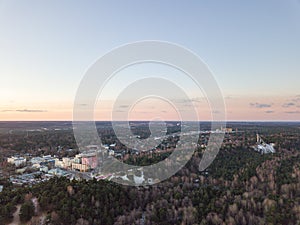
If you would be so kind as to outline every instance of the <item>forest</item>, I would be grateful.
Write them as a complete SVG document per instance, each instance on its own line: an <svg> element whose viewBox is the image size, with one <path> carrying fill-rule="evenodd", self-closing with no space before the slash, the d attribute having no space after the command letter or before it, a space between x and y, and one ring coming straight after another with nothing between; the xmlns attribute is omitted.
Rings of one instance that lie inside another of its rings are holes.
<svg viewBox="0 0 300 225"><path fill-rule="evenodd" d="M199 171L197 166L203 154L203 149L199 147L190 161L179 171L169 179L155 185L135 187L123 186L106 180L71 180L61 177L56 177L44 182L32 186L22 187L15 187L6 179L0 180L0 185L4 185L4 189L0 194L0 224L8 224L13 220L13 215L19 206L19 216L22 224L39 224L41 220L46 224L101 224L105 225L114 224L118 225L125 224L149 225L159 224L163 225L172 224L184 225L192 224L283 224L300 224L300 171L299 128L273 127L256 127L252 126L243 133L236 134L237 137L227 136L219 153L211 165L204 171ZM254 151L249 147L252 142L253 131L259 129L266 139L275 143L277 152L273 154L262 155ZM127 159L130 164L144 165L155 163L167 157L166 153L158 153L151 158L144 156ZM243 140L242 144L234 140Z"/></svg>

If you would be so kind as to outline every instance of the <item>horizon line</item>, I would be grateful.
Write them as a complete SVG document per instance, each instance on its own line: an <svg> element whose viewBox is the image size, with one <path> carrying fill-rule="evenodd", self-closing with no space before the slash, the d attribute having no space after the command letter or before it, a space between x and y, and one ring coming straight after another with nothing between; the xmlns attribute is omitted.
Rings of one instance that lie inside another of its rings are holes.
<svg viewBox="0 0 300 225"><path fill-rule="evenodd" d="M118 122L125 122L128 120L95 120L91 121L83 120L79 121L67 120L0 120L0 124L2 122L113 122L111 121ZM300 122L300 120L229 120L221 121L203 120L186 120L183 122L221 122L225 123L232 122ZM148 122L152 120L150 120L129 120L129 122ZM166 122L181 122L181 120L163 120Z"/></svg>

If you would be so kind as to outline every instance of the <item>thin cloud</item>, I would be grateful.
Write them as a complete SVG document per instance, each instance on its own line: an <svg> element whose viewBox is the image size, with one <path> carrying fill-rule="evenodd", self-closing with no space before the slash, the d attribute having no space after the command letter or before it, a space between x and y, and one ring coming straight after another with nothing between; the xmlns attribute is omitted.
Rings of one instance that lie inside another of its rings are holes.
<svg viewBox="0 0 300 225"><path fill-rule="evenodd" d="M284 108L288 108L296 105L294 104L296 103L290 102L286 102L288 103L285 103L281 106Z"/></svg>
<svg viewBox="0 0 300 225"><path fill-rule="evenodd" d="M241 97L237 95L227 95L229 96L225 96L224 99L229 100L235 99Z"/></svg>
<svg viewBox="0 0 300 225"><path fill-rule="evenodd" d="M252 107L259 108L261 109L262 108L268 108L272 107L272 104L261 103L255 102L257 103L250 103L251 108Z"/></svg>
<svg viewBox="0 0 300 225"><path fill-rule="evenodd" d="M130 106L128 105L120 105L119 108L128 108Z"/></svg>
<svg viewBox="0 0 300 225"><path fill-rule="evenodd" d="M192 98L191 101L194 102L198 102L199 103L203 101L203 98Z"/></svg>
<svg viewBox="0 0 300 225"><path fill-rule="evenodd" d="M284 113L291 114L300 114L300 111L287 111Z"/></svg>
<svg viewBox="0 0 300 225"><path fill-rule="evenodd" d="M191 102L195 103L199 103L203 102L203 98L197 97L189 99L173 99L174 102L181 103L193 103Z"/></svg>
<svg viewBox="0 0 300 225"><path fill-rule="evenodd" d="M281 106L284 108L288 108L293 107L300 108L300 95L295 95L294 97L289 99L289 100Z"/></svg>
<svg viewBox="0 0 300 225"><path fill-rule="evenodd" d="M15 110L18 112L28 112L32 113L39 112L47 112L47 110L42 110L28 109L24 109L20 110Z"/></svg>
<svg viewBox="0 0 300 225"><path fill-rule="evenodd" d="M214 114L220 114L221 112L217 110L211 112Z"/></svg>
<svg viewBox="0 0 300 225"><path fill-rule="evenodd" d="M137 113L141 114L149 114L151 112L145 111L142 111Z"/></svg>
<svg viewBox="0 0 300 225"><path fill-rule="evenodd" d="M266 111L265 112L265 113L270 114L276 112L272 110L268 110Z"/></svg>
<svg viewBox="0 0 300 225"><path fill-rule="evenodd" d="M121 110L115 110L115 112L119 113L123 113L127 111Z"/></svg>
<svg viewBox="0 0 300 225"><path fill-rule="evenodd" d="M29 109L20 109L16 110L2 110L2 112L14 112L29 113L36 113L47 112L47 110L43 110Z"/></svg>
<svg viewBox="0 0 300 225"><path fill-rule="evenodd" d="M296 95L292 100L291 98L291 101L296 103L300 103L300 95Z"/></svg>

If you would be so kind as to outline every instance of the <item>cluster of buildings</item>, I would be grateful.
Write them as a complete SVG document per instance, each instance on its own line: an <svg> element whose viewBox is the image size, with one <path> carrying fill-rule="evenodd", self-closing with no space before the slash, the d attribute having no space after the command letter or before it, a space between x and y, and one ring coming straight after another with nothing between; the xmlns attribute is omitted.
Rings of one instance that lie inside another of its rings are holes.
<svg viewBox="0 0 300 225"><path fill-rule="evenodd" d="M64 157L61 159L55 156L48 155L40 157L24 157L14 156L7 158L7 162L14 165L19 168L15 171L20 175L14 175L9 178L11 182L16 185L25 185L30 184L30 185L44 181L49 179L54 176L63 176L67 177L71 179L76 179L77 174L73 171L87 172L97 168L99 161L97 155L97 151L93 150L94 151L88 151L78 154L74 157ZM24 172L29 169L32 172L26 173Z"/></svg>
<svg viewBox="0 0 300 225"><path fill-rule="evenodd" d="M55 156L48 155L40 157L34 157L27 159L25 157L21 157L13 156L8 158L6 162L13 164L17 167L29 167L33 169L37 169L43 172L48 173L51 169L60 168L66 170L76 170L82 172L86 172L95 169L98 165L99 161L97 155L97 151L91 150L76 155L75 157L64 157L61 159Z"/></svg>
<svg viewBox="0 0 300 225"><path fill-rule="evenodd" d="M261 138L259 134L257 134L257 142L255 146L253 147L255 151L260 152L258 153L265 154L274 153L276 152L274 148L274 144L272 143L268 144Z"/></svg>
<svg viewBox="0 0 300 225"><path fill-rule="evenodd" d="M42 173L38 171L36 172L25 174L12 176L9 178L12 183L12 184L20 186L28 184L35 184L43 180L51 179L50 178L50 176L44 176L42 179L41 175Z"/></svg>
<svg viewBox="0 0 300 225"><path fill-rule="evenodd" d="M27 158L15 156L11 156L13 157L9 157L7 160L8 163L13 164L17 167L24 165L25 165L27 160L25 159Z"/></svg>

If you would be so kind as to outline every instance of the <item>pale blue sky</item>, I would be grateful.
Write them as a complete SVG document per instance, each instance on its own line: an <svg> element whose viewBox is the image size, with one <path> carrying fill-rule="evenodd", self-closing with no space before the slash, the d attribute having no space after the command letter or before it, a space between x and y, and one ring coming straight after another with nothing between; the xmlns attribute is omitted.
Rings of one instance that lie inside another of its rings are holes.
<svg viewBox="0 0 300 225"><path fill-rule="evenodd" d="M54 112L53 105L72 103L76 89L84 73L92 63L105 53L118 46L129 42L153 39L173 42L185 46L200 56L212 70L218 83L225 96L244 96L255 99L257 103L264 101L262 97L279 97L286 100L300 94L300 43L300 2L296 0L218 1L98 1L68 1L50 0L46 1L30 0L0 0L0 99L2 103L1 110L21 108L33 108L35 104L40 104L45 110ZM276 100L270 100L270 103L276 104Z"/></svg>

